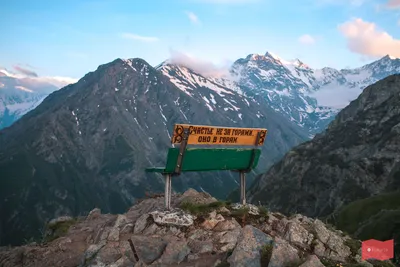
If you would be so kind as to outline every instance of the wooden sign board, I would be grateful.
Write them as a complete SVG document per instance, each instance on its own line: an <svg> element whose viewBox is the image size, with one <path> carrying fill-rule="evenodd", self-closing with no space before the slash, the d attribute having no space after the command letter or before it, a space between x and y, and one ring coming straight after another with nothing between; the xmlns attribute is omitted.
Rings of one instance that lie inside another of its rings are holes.
<svg viewBox="0 0 400 267"><path fill-rule="evenodd" d="M234 145L239 146L243 145L252 146L258 146L263 145L267 133L267 129L255 128L242 128L226 127L210 126L198 125L180 124L176 124L174 128L173 133L171 140L172 144L179 144L182 142L185 128L189 130L189 136L187 144L198 145ZM258 132L260 136L256 145Z"/></svg>

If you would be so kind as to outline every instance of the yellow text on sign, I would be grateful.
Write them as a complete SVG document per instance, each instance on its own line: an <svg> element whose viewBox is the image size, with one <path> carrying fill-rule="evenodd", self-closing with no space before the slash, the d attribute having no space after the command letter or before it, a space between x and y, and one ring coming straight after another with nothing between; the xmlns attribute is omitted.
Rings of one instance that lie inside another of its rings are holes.
<svg viewBox="0 0 400 267"><path fill-rule="evenodd" d="M242 128L224 127L210 126L196 125L180 124L176 124L174 128L173 134L171 140L173 144L179 144L182 142L185 128L189 130L189 135L188 144L194 144L198 145L202 144L207 145L247 145L251 146L258 145L263 145L266 136L267 130L259 128ZM257 137L258 133L260 133L260 137L256 145Z"/></svg>

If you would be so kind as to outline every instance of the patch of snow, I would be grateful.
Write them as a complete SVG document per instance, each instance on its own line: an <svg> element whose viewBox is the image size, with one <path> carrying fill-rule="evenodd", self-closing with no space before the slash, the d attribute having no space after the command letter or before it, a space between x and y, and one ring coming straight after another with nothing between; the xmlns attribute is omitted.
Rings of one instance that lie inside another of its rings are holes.
<svg viewBox="0 0 400 267"><path fill-rule="evenodd" d="M242 114L240 113L239 112L238 116L242 121Z"/></svg>
<svg viewBox="0 0 400 267"><path fill-rule="evenodd" d="M163 113L163 109L162 109L161 105L159 105L160 109L160 112L165 121L167 121L167 119Z"/></svg>
<svg viewBox="0 0 400 267"><path fill-rule="evenodd" d="M117 88L115 88L115 91L119 91L119 89Z"/></svg>
<svg viewBox="0 0 400 267"><path fill-rule="evenodd" d="M183 116L184 116L187 121L189 121L186 116L182 111L180 108L179 110Z"/></svg>
<svg viewBox="0 0 400 267"><path fill-rule="evenodd" d="M216 101L214 97L214 95L210 94L211 100L211 102L215 105L216 105Z"/></svg>
<svg viewBox="0 0 400 267"><path fill-rule="evenodd" d="M275 93L281 96L291 96L291 94L287 88L286 88L281 91L277 91L279 90L274 91Z"/></svg>
<svg viewBox="0 0 400 267"><path fill-rule="evenodd" d="M235 106L226 99L224 97L224 101L233 107L235 110L236 111L240 110L241 109Z"/></svg>

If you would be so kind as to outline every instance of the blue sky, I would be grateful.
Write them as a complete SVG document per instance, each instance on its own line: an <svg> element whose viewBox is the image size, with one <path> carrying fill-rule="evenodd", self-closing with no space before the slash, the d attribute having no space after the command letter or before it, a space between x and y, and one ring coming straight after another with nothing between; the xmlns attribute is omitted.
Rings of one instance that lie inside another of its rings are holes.
<svg viewBox="0 0 400 267"><path fill-rule="evenodd" d="M387 54L400 58L400 0L249 0L90 0L71 0L67 1L55 0L19 1L6 1L1 4L0 14L1 34L2 40L0 46L0 66L15 71L15 65L31 69L40 76L58 76L80 78L88 72L96 69L98 65L106 63L118 58L143 58L153 66L170 57L172 52L184 53L204 61L210 61L216 64L225 64L252 53L263 53L270 51L287 60L298 58L315 69L326 66L340 68L360 66Z"/></svg>

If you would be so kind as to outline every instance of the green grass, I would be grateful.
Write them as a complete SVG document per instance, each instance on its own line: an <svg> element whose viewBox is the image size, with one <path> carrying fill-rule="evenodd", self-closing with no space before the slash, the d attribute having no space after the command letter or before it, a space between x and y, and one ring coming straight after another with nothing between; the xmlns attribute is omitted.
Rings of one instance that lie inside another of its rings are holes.
<svg viewBox="0 0 400 267"><path fill-rule="evenodd" d="M230 267L230 263L227 261L230 256L232 255L233 251L233 249L231 249L227 251L225 256L223 260L218 264L214 267Z"/></svg>
<svg viewBox="0 0 400 267"><path fill-rule="evenodd" d="M181 203L180 208L194 215L205 215L215 210L220 209L220 208L229 206L230 204L229 202L221 201L217 201L207 204L196 204L189 202L185 202Z"/></svg>
<svg viewBox="0 0 400 267"><path fill-rule="evenodd" d="M240 217L247 216L249 214L250 208L246 207L241 207L243 208L236 209L231 212L231 215L234 217Z"/></svg>
<svg viewBox="0 0 400 267"><path fill-rule="evenodd" d="M60 237L64 236L68 232L69 228L77 222L77 219L75 218L72 219L67 221L57 222L52 224L48 224L46 228L49 234L47 234L44 238L44 242L50 242Z"/></svg>
<svg viewBox="0 0 400 267"><path fill-rule="evenodd" d="M258 206L260 216L265 217L269 216L268 215L268 209L264 206Z"/></svg>
<svg viewBox="0 0 400 267"><path fill-rule="evenodd" d="M349 233L353 233L358 230L361 223L367 220L373 216L377 214L382 210L400 210L400 201L397 200L400 199L400 191L390 193L372 197L352 202L339 210L336 216L334 224L340 229Z"/></svg>
<svg viewBox="0 0 400 267"><path fill-rule="evenodd" d="M344 244L349 247L351 252L353 256L357 255L358 252L361 247L361 242L358 240L352 239L349 239L345 240Z"/></svg>
<svg viewBox="0 0 400 267"><path fill-rule="evenodd" d="M273 249L273 245L272 244L268 244L263 246L262 247L260 252L261 256L260 261L261 267L268 267L272 254Z"/></svg>

